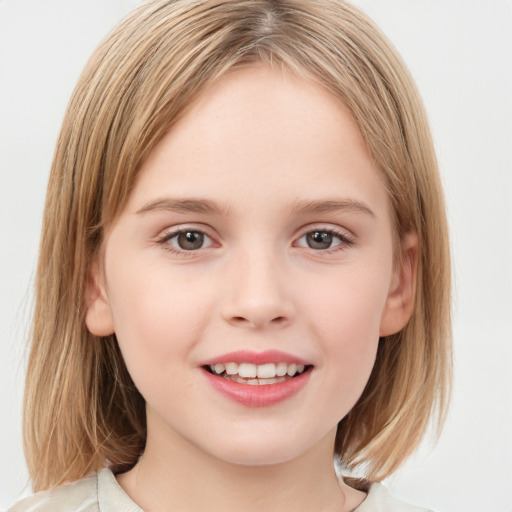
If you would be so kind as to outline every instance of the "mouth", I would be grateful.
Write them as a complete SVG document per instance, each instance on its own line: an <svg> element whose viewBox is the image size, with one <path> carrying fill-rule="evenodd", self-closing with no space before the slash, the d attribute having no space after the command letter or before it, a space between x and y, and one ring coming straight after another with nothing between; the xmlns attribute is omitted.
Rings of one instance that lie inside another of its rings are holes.
<svg viewBox="0 0 512 512"><path fill-rule="evenodd" d="M226 362L202 366L206 371L213 375L235 383L256 386L262 386L282 383L295 378L311 370L312 365L281 362L275 363L256 364L244 362L240 363L234 362Z"/></svg>
<svg viewBox="0 0 512 512"><path fill-rule="evenodd" d="M301 392L310 380L314 366L303 359L278 351L267 351L259 353L247 351L238 351L202 363L201 368L206 379L214 390L230 400L247 407L263 407L275 405L291 398Z"/></svg>

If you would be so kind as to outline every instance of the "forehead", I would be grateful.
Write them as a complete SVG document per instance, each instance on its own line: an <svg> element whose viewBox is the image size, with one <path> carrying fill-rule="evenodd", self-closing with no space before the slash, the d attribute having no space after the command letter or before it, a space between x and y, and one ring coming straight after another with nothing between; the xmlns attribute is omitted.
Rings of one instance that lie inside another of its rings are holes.
<svg viewBox="0 0 512 512"><path fill-rule="evenodd" d="M332 196L347 195L356 200L376 202L378 207L386 208L386 195L378 169L369 155L358 127L348 110L337 98L317 83L286 73L275 71L264 65L252 65L230 71L206 89L152 151L141 169L137 185L131 199L132 207L140 207L141 201L155 200L155 193L176 196L205 196L221 201L239 200L245 204L255 197L281 197L283 191L288 191L290 201L303 198L314 200Z"/></svg>

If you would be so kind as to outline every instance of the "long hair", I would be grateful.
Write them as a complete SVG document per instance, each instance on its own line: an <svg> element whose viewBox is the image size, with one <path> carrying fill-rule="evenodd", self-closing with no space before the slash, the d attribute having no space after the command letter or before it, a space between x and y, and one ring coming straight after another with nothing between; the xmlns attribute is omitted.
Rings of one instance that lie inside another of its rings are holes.
<svg viewBox="0 0 512 512"><path fill-rule="evenodd" d="M407 70L391 44L365 15L343 0L155 0L142 4L116 27L93 54L81 76L69 104L55 152L48 187L36 283L36 299L26 384L24 430L25 450L34 491L78 479L106 465L122 472L133 466L144 449L146 437L145 406L126 369L114 335L103 338L94 337L85 327L85 290L91 262L100 248L104 231L121 212L137 178L142 162L168 129L186 112L187 107L208 85L234 67L258 62L318 82L347 106L360 128L368 149L384 178L393 212L397 239L412 230L418 234L419 252L417 291L413 315L403 331L380 340L375 367L361 398L338 426L335 452L346 467L365 466L368 480L380 480L394 471L417 446L433 416L441 426L448 401L451 373L449 245L442 190L427 119L419 96Z"/></svg>

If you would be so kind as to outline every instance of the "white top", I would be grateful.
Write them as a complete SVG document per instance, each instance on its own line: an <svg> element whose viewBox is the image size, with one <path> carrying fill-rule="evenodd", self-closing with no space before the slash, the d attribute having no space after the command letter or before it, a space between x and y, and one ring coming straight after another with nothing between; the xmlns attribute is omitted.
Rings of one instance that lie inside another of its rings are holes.
<svg viewBox="0 0 512 512"><path fill-rule="evenodd" d="M120 486L110 469L103 469L96 475L51 490L43 491L21 500L6 512L143 512L141 508L132 501ZM367 496L360 506L356 508L353 512L428 512L426 509L410 505L400 501L390 493L386 487L379 483L372 483Z"/></svg>

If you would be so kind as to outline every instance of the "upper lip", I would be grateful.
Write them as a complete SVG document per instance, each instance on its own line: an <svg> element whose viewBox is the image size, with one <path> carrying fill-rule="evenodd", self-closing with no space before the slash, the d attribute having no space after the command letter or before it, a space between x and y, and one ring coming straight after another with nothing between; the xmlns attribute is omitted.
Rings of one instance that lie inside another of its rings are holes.
<svg viewBox="0 0 512 512"><path fill-rule="evenodd" d="M269 350L258 352L243 350L239 350L228 353L209 359L201 364L201 366L205 366L219 364L223 364L232 362L240 364L245 363L260 365L271 363L277 363L281 362L289 364L295 364L307 366L312 364L309 362L291 354L276 350Z"/></svg>

